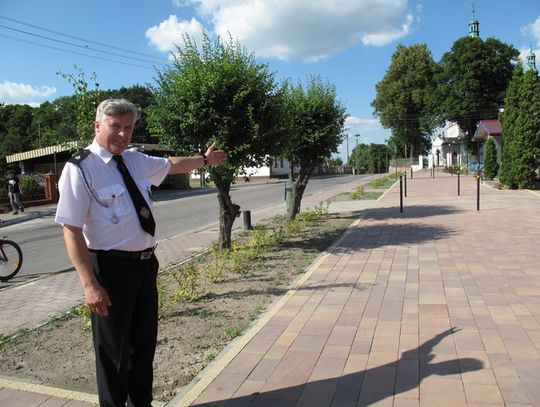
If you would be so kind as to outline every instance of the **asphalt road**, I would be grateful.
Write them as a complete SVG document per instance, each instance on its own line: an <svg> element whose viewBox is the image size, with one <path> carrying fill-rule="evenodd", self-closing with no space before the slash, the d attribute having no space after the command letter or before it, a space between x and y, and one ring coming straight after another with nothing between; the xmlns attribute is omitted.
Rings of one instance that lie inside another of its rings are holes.
<svg viewBox="0 0 540 407"><path fill-rule="evenodd" d="M71 269L71 264L66 253L62 237L61 227L54 223L53 215L9 226L3 228L2 233L20 244L24 255L23 267L17 276L8 283L1 283L0 287L13 284L42 275ZM165 238L198 230L218 227L218 207L217 194L213 189L189 194L173 191L167 191L156 194L155 213L158 227L157 232L158 241ZM241 210L251 210L253 219L267 217L272 213L284 213L284 181L264 184L248 184L234 185L231 190L232 201L241 206ZM309 181L305 196L319 193L341 183L346 183L368 177L369 176L340 176L313 178ZM241 225L242 220L238 219L236 224Z"/></svg>

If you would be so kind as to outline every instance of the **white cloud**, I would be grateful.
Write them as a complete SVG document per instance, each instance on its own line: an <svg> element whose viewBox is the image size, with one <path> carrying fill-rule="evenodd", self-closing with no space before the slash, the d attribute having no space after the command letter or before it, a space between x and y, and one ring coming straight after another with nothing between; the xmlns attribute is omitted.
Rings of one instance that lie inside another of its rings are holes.
<svg viewBox="0 0 540 407"><path fill-rule="evenodd" d="M373 143L380 144L384 144L384 140L390 137L390 131L383 128L378 119L368 118L362 118L354 116L348 116L345 121L346 132L349 136L349 140L353 140L355 135L359 134L358 142L368 144Z"/></svg>
<svg viewBox="0 0 540 407"><path fill-rule="evenodd" d="M526 26L522 29L522 34L525 36L529 36L533 37L536 42L536 45L540 46L540 16L539 16L534 23L530 24Z"/></svg>
<svg viewBox="0 0 540 407"><path fill-rule="evenodd" d="M369 131L378 130L382 128L382 127L378 119L373 119L361 118L354 116L348 116L345 121L345 126L351 129L362 131Z"/></svg>
<svg viewBox="0 0 540 407"><path fill-rule="evenodd" d="M522 47L520 50L520 55L519 57L522 61L525 66L527 63L527 57L529 56L531 49L537 57L540 56L540 15L533 23L529 24L522 28L522 34L527 37L532 37L535 42L537 49L532 49L533 45L532 42L529 47ZM538 69L538 64L536 64L536 65Z"/></svg>
<svg viewBox="0 0 540 407"><path fill-rule="evenodd" d="M408 7L407 0L342 0L338 1L318 0L172 0L177 6L193 6L197 13L211 24L209 31L226 38L230 35L237 39L249 50L255 51L258 56L282 59L298 59L313 61L328 57L354 45L381 46L403 37L409 33L414 19Z"/></svg>
<svg viewBox="0 0 540 407"><path fill-rule="evenodd" d="M197 19L193 18L189 21L185 20L179 21L178 20L176 15L170 15L168 19L161 22L159 25L150 27L145 34L147 38L149 38L151 44L155 46L158 50L166 52L172 52L176 50L175 45L180 47L184 44L183 37L184 33L188 35L200 44L203 32L203 26Z"/></svg>
<svg viewBox="0 0 540 407"><path fill-rule="evenodd" d="M43 98L56 93L57 89L53 87L46 86L36 87L27 84L5 81L0 84L0 102L8 104L18 104L23 103L35 106L39 104L35 99Z"/></svg>

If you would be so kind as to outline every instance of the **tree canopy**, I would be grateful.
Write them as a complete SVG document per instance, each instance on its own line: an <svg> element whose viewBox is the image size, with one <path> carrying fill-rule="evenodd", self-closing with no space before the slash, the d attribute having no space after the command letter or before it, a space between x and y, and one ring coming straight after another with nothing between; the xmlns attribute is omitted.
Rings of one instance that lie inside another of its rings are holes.
<svg viewBox="0 0 540 407"><path fill-rule="evenodd" d="M532 69L525 72L519 63L516 67L505 98L504 111L501 115L501 121L504 140L503 151L503 161L500 173L501 182L511 188L534 188L537 176L537 172L540 168L540 83L537 75Z"/></svg>
<svg viewBox="0 0 540 407"><path fill-rule="evenodd" d="M498 117L499 109L504 99L505 92L512 75L513 67L519 55L518 51L512 46L490 37L485 41L477 37L463 37L455 41L450 51L444 54L439 63L440 70L436 76L437 88L431 103L441 118L455 122L468 134L468 139L467 149L471 149L470 139L474 133L478 121L482 119L494 119Z"/></svg>
<svg viewBox="0 0 540 407"><path fill-rule="evenodd" d="M239 206L232 203L229 193L231 184L236 174L242 173L248 167L259 166L268 161L271 155L277 155L284 133L280 130L281 96L267 65L256 62L254 56L232 40L225 42L219 37L213 43L206 35L200 48L188 37L184 37L184 47L177 49L178 53L172 65L159 72L156 80L157 84L153 89L156 104L149 108L148 119L151 131L158 136L161 142L184 154L203 153L213 142L228 153L228 165L210 168L209 173L217 188L220 207L220 248L228 248L231 244L231 230L234 220L239 214Z"/></svg>
<svg viewBox="0 0 540 407"><path fill-rule="evenodd" d="M357 173L384 173L388 171L388 160L391 154L391 153L387 145L383 144L373 144L368 145L363 143L358 145L353 149L349 163L355 167Z"/></svg>
<svg viewBox="0 0 540 407"><path fill-rule="evenodd" d="M319 163L336 152L344 136L345 108L337 98L335 87L331 84L323 81L320 77L311 76L305 86L300 83L296 85L286 84L286 90L283 117L288 136L282 155L288 160L290 165L289 178L292 183L292 198L288 210L288 219L294 219L300 209L301 200L310 176ZM298 174L294 173L296 165L300 168Z"/></svg>
<svg viewBox="0 0 540 407"><path fill-rule="evenodd" d="M405 155L412 157L417 153L423 152L429 144L429 135L436 126L433 116L428 108L435 86L434 77L437 71L437 66L433 59L430 51L425 44L415 44L410 46L398 45L392 56L392 60L383 79L376 84L376 97L371 104L383 127L391 129L394 144L402 147Z"/></svg>

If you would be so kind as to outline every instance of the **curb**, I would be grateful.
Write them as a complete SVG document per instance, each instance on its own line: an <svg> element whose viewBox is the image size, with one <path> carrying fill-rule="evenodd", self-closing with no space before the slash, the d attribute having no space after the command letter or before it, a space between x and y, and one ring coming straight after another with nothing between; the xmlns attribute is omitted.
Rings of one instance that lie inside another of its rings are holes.
<svg viewBox="0 0 540 407"><path fill-rule="evenodd" d="M26 215L20 216L16 218L5 220L0 220L0 228L11 225L20 223L34 219L52 215L56 214L54 210L48 210L46 211L42 211L30 213Z"/></svg>

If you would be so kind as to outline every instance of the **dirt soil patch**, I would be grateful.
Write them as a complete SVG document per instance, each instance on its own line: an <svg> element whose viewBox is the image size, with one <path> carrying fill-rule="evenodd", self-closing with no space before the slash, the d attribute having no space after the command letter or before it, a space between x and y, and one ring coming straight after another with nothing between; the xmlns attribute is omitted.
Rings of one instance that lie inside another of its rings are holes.
<svg viewBox="0 0 540 407"><path fill-rule="evenodd" d="M338 215L322 215L319 219L302 222L300 228L291 237L280 239L280 243L270 245L254 259L232 271L226 269L219 282L212 283L205 272L199 272L199 299L189 302L171 300L178 291L178 276L173 273L160 273L160 294L163 298L160 314L159 333L155 361L154 397L159 400L166 401L174 397L179 388L190 382L232 339L241 334L258 315L278 297L284 294L291 283L304 273L317 256L331 245L358 216L351 213ZM85 321L73 311L63 317L50 321L40 328L23 332L13 338L0 338L0 375L24 379L56 387L92 393L96 393L94 357L90 331L83 329ZM257 230L235 238L238 247L247 244L255 234L274 233L284 220L273 220L258 226ZM196 260L196 270L208 270L218 262L210 252Z"/></svg>

